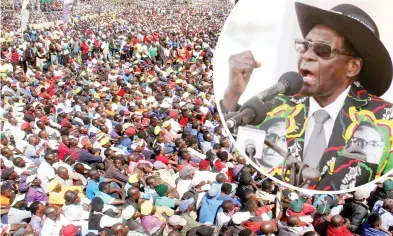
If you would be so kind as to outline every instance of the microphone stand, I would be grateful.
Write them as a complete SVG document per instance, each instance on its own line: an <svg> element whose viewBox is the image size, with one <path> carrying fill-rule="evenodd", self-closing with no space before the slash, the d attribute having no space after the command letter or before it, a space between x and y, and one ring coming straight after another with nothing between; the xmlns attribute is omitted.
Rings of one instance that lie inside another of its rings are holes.
<svg viewBox="0 0 393 236"><path fill-rule="evenodd" d="M311 180L319 178L321 175L319 171L315 169L310 167L306 164L303 163L289 153L278 146L271 141L272 140L265 139L264 144L279 154L284 158L284 170L281 175L282 181L286 182L285 177L288 171L290 170L290 184L299 187L301 187Z"/></svg>
<svg viewBox="0 0 393 236"><path fill-rule="evenodd" d="M301 187L311 180L317 179L322 175L316 168L312 168L305 164L300 161L295 157L272 142L271 140L265 139L264 144L272 149L284 158L284 167L283 171L281 175L282 181L286 182L285 177L290 170L290 184L299 187ZM237 135L238 127L243 125L236 124L230 128L228 127L231 133L235 140L237 139ZM224 119L227 120L239 113L237 112L230 112L225 115ZM251 161L253 159L250 157Z"/></svg>

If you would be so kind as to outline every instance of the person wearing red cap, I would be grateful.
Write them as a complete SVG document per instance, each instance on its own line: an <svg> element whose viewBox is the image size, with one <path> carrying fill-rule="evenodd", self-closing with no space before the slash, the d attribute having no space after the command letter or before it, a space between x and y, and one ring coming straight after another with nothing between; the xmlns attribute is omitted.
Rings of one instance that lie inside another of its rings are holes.
<svg viewBox="0 0 393 236"><path fill-rule="evenodd" d="M32 133L32 128L30 124L31 123L26 122L21 125L21 130L25 131L27 135Z"/></svg>
<svg viewBox="0 0 393 236"><path fill-rule="evenodd" d="M71 224L68 225L64 226L63 227L61 231L62 235L63 236L75 236L79 235L79 234L81 230L81 228L79 227L77 227Z"/></svg>
<svg viewBox="0 0 393 236"><path fill-rule="evenodd" d="M217 173L214 173L210 171L211 167L210 169L211 164L210 161L205 160L201 160L199 164L199 167L195 170L193 178L193 184L196 185L203 181L206 183L211 183L214 181L215 181Z"/></svg>

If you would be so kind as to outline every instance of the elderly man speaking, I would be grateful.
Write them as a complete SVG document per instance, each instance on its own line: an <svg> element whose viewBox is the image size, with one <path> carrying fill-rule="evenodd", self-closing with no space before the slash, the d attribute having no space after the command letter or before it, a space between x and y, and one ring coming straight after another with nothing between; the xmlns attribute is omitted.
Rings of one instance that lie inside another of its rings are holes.
<svg viewBox="0 0 393 236"><path fill-rule="evenodd" d="M288 152L304 163L320 171L323 176L308 183L305 188L330 191L362 185L388 172L393 166L392 133L393 129L392 104L378 98L388 90L392 80L392 62L388 52L379 38L379 32L376 24L368 14L354 5L344 4L336 6L329 11L300 3L295 3L298 21L304 39L295 39L295 49L298 53L298 71L303 78L304 84L299 94L292 96L277 95L271 102L272 108L259 128L263 129L263 123L274 118L285 118L285 130L282 135L286 138ZM253 70L260 66L249 50L238 54L232 55L229 59L230 73L229 82L220 106L224 113L237 110L241 107L237 104L249 81ZM378 161L368 162L363 153L351 152L343 152L348 142L363 149L368 147L383 151L378 153ZM370 141L364 137L357 137L352 141L354 132L365 124L382 134L378 141ZM268 170L271 175L289 181L282 173L283 162Z"/></svg>

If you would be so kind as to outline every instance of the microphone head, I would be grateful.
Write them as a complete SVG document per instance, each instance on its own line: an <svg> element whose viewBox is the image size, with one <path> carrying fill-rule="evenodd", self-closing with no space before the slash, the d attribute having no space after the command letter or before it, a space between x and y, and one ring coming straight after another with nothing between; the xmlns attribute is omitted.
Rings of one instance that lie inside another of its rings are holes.
<svg viewBox="0 0 393 236"><path fill-rule="evenodd" d="M285 92L282 94L286 95L291 96L295 94L299 93L302 88L304 83L303 80L302 76L299 73L295 72L291 71L293 72L287 72L282 75L281 76L278 82L283 84L285 87Z"/></svg>

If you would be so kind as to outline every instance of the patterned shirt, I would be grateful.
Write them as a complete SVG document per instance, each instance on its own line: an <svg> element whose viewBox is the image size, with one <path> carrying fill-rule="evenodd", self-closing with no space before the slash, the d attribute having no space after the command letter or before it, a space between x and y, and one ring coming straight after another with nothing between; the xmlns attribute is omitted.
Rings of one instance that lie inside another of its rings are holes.
<svg viewBox="0 0 393 236"><path fill-rule="evenodd" d="M32 215L30 223L29 223L32 228L33 231L38 235L40 235L40 232L44 223L45 219L44 215L43 217L39 217L35 215Z"/></svg>

